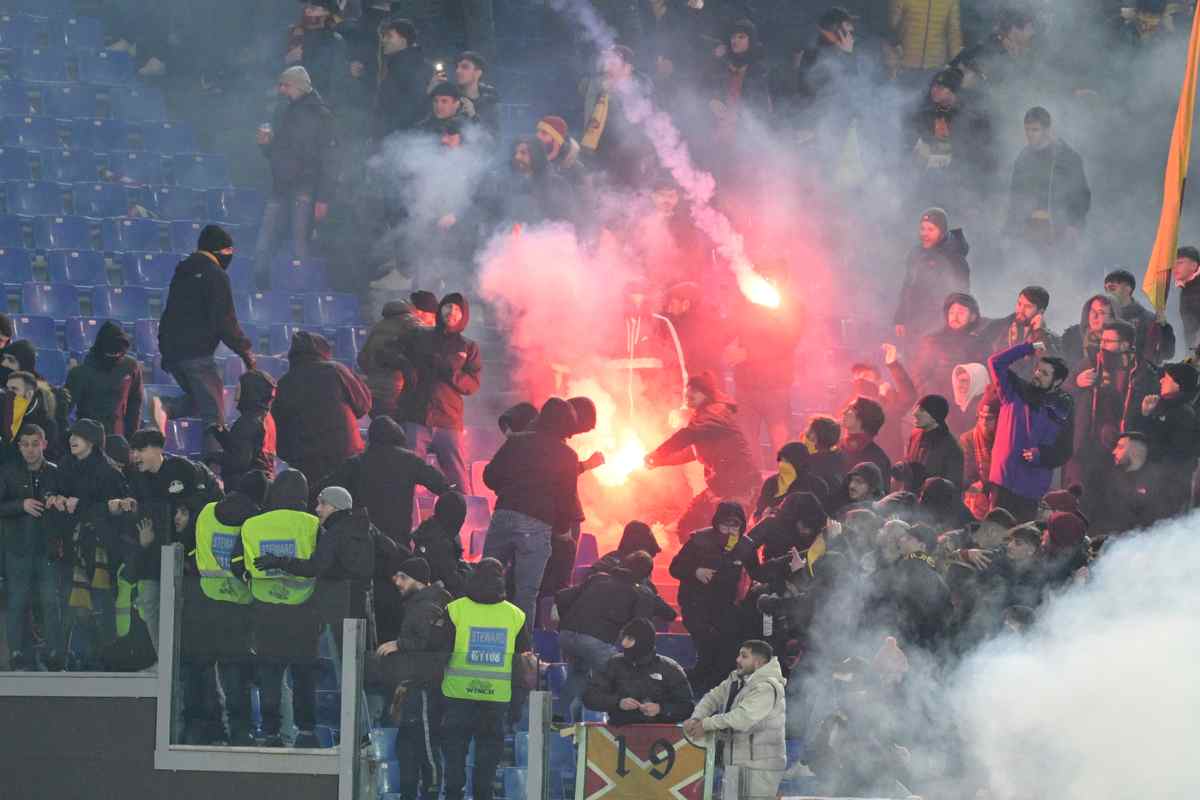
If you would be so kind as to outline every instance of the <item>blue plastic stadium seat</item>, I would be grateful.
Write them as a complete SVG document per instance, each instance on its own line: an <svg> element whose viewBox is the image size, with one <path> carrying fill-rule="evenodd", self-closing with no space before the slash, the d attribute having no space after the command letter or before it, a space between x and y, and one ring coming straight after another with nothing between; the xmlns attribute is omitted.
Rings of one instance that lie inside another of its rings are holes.
<svg viewBox="0 0 1200 800"><path fill-rule="evenodd" d="M112 86L125 86L135 82L134 61L128 52L100 50L81 52L79 56L79 79L87 83Z"/></svg>
<svg viewBox="0 0 1200 800"><path fill-rule="evenodd" d="M68 370L68 360L67 353L56 348L36 349L36 371L53 386L60 386L65 383Z"/></svg>
<svg viewBox="0 0 1200 800"><path fill-rule="evenodd" d="M60 146L62 137L60 130L60 122L53 118L45 117L12 115L0 118L0 143L9 147L51 148Z"/></svg>
<svg viewBox="0 0 1200 800"><path fill-rule="evenodd" d="M72 194L75 213L89 217L104 218L122 217L129 213L130 206L128 190L120 184L102 183L87 183L75 185Z"/></svg>
<svg viewBox="0 0 1200 800"><path fill-rule="evenodd" d="M337 746L339 739L339 732L338 728L327 725L316 725L314 728L314 733L319 748L328 749Z"/></svg>
<svg viewBox="0 0 1200 800"><path fill-rule="evenodd" d="M546 665L545 676L547 689L556 697L558 697L566 680L568 667L566 663L550 663Z"/></svg>
<svg viewBox="0 0 1200 800"><path fill-rule="evenodd" d="M23 313L49 316L59 319L78 315L80 311L78 288L74 284L26 282L22 286L22 298L21 309Z"/></svg>
<svg viewBox="0 0 1200 800"><path fill-rule="evenodd" d="M134 324L133 346L136 352L145 355L155 355L159 353L158 337L159 321L155 319L137 319Z"/></svg>
<svg viewBox="0 0 1200 800"><path fill-rule="evenodd" d="M92 293L93 313L98 316L128 321L150 317L150 295L154 290L139 286L112 287L108 286L95 286Z"/></svg>
<svg viewBox="0 0 1200 800"><path fill-rule="evenodd" d="M102 243L100 220L87 218L80 216L45 216L34 219L34 241L37 248L45 250L89 250L98 249Z"/></svg>
<svg viewBox="0 0 1200 800"><path fill-rule="evenodd" d="M533 631L534 649L541 660L551 662L559 662L561 658L559 647L558 632L535 629Z"/></svg>
<svg viewBox="0 0 1200 800"><path fill-rule="evenodd" d="M208 191L208 217L219 222L229 222L237 224L257 224L261 222L265 201L261 193L254 189L242 188L222 188Z"/></svg>
<svg viewBox="0 0 1200 800"><path fill-rule="evenodd" d="M378 783L378 787L382 795L393 794L398 798L400 776L400 767L398 761L392 759L379 763Z"/></svg>
<svg viewBox="0 0 1200 800"><path fill-rule="evenodd" d="M160 219L176 221L191 221L204 218L206 210L206 199L204 193L190 188L163 186L159 187L148 187L140 193L146 204ZM196 228L196 233L185 246L179 247L175 239L175 229L173 225L172 230L172 246L181 251L189 251L194 249L200 228Z"/></svg>
<svg viewBox="0 0 1200 800"><path fill-rule="evenodd" d="M257 290L255 274L255 262L252 257L238 254L227 272L231 282L231 287L235 293L249 293Z"/></svg>
<svg viewBox="0 0 1200 800"><path fill-rule="evenodd" d="M222 364L222 378L224 386L235 386L239 383L241 375L245 373L246 369L243 361L237 357L227 357Z"/></svg>
<svg viewBox="0 0 1200 800"><path fill-rule="evenodd" d="M96 88L80 84L65 84L49 86L29 87L30 101L33 106L40 108L43 115L63 119L104 117Z"/></svg>
<svg viewBox="0 0 1200 800"><path fill-rule="evenodd" d="M21 81L3 80L0 84L0 113L7 116L29 116L34 114L34 107L30 100L25 84Z"/></svg>
<svg viewBox="0 0 1200 800"><path fill-rule="evenodd" d="M469 495L465 497L467 504L467 512L463 527L468 530L486 530L490 524L491 514L489 502L486 497Z"/></svg>
<svg viewBox="0 0 1200 800"><path fill-rule="evenodd" d="M168 228L165 222L141 218L122 218L114 220L104 220L104 245L106 250L117 252L124 251L168 251Z"/></svg>
<svg viewBox="0 0 1200 800"><path fill-rule="evenodd" d="M162 157L156 154L139 151L114 151L109 154L108 164L115 177L123 182L144 185L163 185L164 171Z"/></svg>
<svg viewBox="0 0 1200 800"><path fill-rule="evenodd" d="M370 733L370 747L372 760L379 761L393 760L395 757L398 728L373 728Z"/></svg>
<svg viewBox="0 0 1200 800"><path fill-rule="evenodd" d="M40 180L62 182L91 182L99 179L99 169L95 155L90 150L57 148L40 150Z"/></svg>
<svg viewBox="0 0 1200 800"><path fill-rule="evenodd" d="M357 358L359 352L369 333L369 327L364 325L351 325L338 328L335 332L333 345L335 357L340 360L354 362Z"/></svg>
<svg viewBox="0 0 1200 800"><path fill-rule="evenodd" d="M139 87L114 91L114 99L117 112L116 116L132 122L157 122L166 120L166 109L162 94L159 90L153 88Z"/></svg>
<svg viewBox="0 0 1200 800"><path fill-rule="evenodd" d="M0 180L27 181L31 178L31 165L28 151L21 147L1 147L0 152Z"/></svg>
<svg viewBox="0 0 1200 800"><path fill-rule="evenodd" d="M23 80L45 82L63 82L74 79L68 72L68 54L64 47L25 47L21 52L19 70L19 75Z"/></svg>
<svg viewBox="0 0 1200 800"><path fill-rule="evenodd" d="M357 297L351 294L329 293L304 294L303 301L303 318L306 324L325 326L336 326L353 324L359 317L359 306Z"/></svg>
<svg viewBox="0 0 1200 800"><path fill-rule="evenodd" d="M33 280L32 265L32 255L27 249L14 247L0 247L0 281L7 283L25 283Z"/></svg>
<svg viewBox="0 0 1200 800"><path fill-rule="evenodd" d="M100 20L89 17L73 17L62 22L63 43L69 48L80 50L98 50L104 47L104 39L103 26Z"/></svg>
<svg viewBox="0 0 1200 800"><path fill-rule="evenodd" d="M661 633L656 636L656 650L659 654L672 658L687 669L695 665L697 658L695 646L690 636L683 634L665 634Z"/></svg>
<svg viewBox="0 0 1200 800"><path fill-rule="evenodd" d="M289 365L287 358L278 356L259 356L256 360L256 367L257 369L270 375L276 380L281 378L287 373Z"/></svg>
<svg viewBox="0 0 1200 800"><path fill-rule="evenodd" d="M289 323L293 321L293 315L290 298L286 293L273 291L261 292L257 291L234 296L235 306L239 320L246 320L260 324L270 324Z"/></svg>
<svg viewBox="0 0 1200 800"><path fill-rule="evenodd" d="M172 168L176 185L199 189L208 189L222 187L230 185L230 174L227 160L223 156L203 153L176 154L172 160Z"/></svg>
<svg viewBox="0 0 1200 800"><path fill-rule="evenodd" d="M27 315L22 314L11 316L14 330L14 338L29 340L35 348L54 349L59 348L55 320L50 316Z"/></svg>
<svg viewBox="0 0 1200 800"><path fill-rule="evenodd" d="M588 533L582 533L578 544L575 562L575 566L589 566L595 562L599 557L597 541L595 535Z"/></svg>
<svg viewBox="0 0 1200 800"><path fill-rule="evenodd" d="M0 16L0 45L11 48L42 47L50 45L51 27L49 19L25 14L15 14L5 13Z"/></svg>
<svg viewBox="0 0 1200 800"><path fill-rule="evenodd" d="M320 291L325 288L325 263L319 259L301 260L282 253L273 258L270 267L270 280L272 289L294 293L304 293Z"/></svg>
<svg viewBox="0 0 1200 800"><path fill-rule="evenodd" d="M203 451L204 425L202 420L195 418L176 418L168 421L165 433L167 451L175 454L196 455Z"/></svg>
<svg viewBox="0 0 1200 800"><path fill-rule="evenodd" d="M46 257L50 281L60 283L71 283L79 285L99 285L108 283L108 277L103 253L82 249L65 249L61 250L48 250Z"/></svg>
<svg viewBox="0 0 1200 800"><path fill-rule="evenodd" d="M507 798L523 798L526 794L526 770L515 767L505 767L503 770L503 778L504 796Z"/></svg>
<svg viewBox="0 0 1200 800"><path fill-rule="evenodd" d="M73 316L66 317L64 329L64 337L65 349L70 352L85 352L91 348L100 327L107 319L97 317Z"/></svg>
<svg viewBox="0 0 1200 800"><path fill-rule="evenodd" d="M130 139L130 125L123 120L95 118L73 119L70 124L70 143L72 147L83 148L105 153L115 150L132 150Z"/></svg>
<svg viewBox="0 0 1200 800"><path fill-rule="evenodd" d="M0 216L0 246L20 248L32 247L32 222L30 218L11 214Z"/></svg>
<svg viewBox="0 0 1200 800"><path fill-rule="evenodd" d="M5 190L8 214L45 215L60 215L65 213L67 200L72 188L62 184L43 181L13 181L5 184Z"/></svg>
<svg viewBox="0 0 1200 800"><path fill-rule="evenodd" d="M177 252L193 252L196 247L200 234L207 223L197 221L185 220L178 220L169 223L169 239L171 249ZM232 237L237 241L236 234L229 227L225 227ZM175 191L189 192L194 190L182 189L176 189Z"/></svg>
<svg viewBox="0 0 1200 800"><path fill-rule="evenodd" d="M193 152L197 149L195 137L190 126L180 122L148 122L140 125L138 129L144 150L170 155Z"/></svg>
<svg viewBox="0 0 1200 800"><path fill-rule="evenodd" d="M178 264L184 257L174 253L144 252L128 252L119 254L115 260L120 264L123 284L127 286L142 286L154 288L165 288L169 285Z"/></svg>

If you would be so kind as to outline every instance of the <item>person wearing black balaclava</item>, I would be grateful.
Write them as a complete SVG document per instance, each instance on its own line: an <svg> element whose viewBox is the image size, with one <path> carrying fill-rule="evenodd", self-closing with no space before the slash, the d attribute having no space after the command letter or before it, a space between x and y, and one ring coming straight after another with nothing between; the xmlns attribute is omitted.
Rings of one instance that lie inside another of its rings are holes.
<svg viewBox="0 0 1200 800"><path fill-rule="evenodd" d="M159 344L163 369L169 371L184 392L184 397L163 401L155 398L150 401L156 424L164 429L167 417L201 417L206 427L224 424L223 381L212 354L222 342L243 361L248 371L255 369L253 345L238 322L227 271L234 256L234 242L229 233L218 225L207 225L200 233L196 251L179 264L171 281L159 328ZM211 435L206 435L204 445L205 455L219 453L219 445Z"/></svg>
<svg viewBox="0 0 1200 800"><path fill-rule="evenodd" d="M610 725L645 724L676 724L687 718L694 708L691 687L683 668L671 658L655 653L656 632L653 623L645 618L634 618L621 629L617 642L621 650L609 660L603 670L594 671L583 695L584 706L590 710L607 713Z"/></svg>
<svg viewBox="0 0 1200 800"><path fill-rule="evenodd" d="M94 343L81 363L70 370L67 376L66 386L77 416L94 419L104 425L107 434L127 436L140 428L142 405L142 370L139 362L128 354L131 343L130 338L117 323L110 320L104 322L98 330Z"/></svg>

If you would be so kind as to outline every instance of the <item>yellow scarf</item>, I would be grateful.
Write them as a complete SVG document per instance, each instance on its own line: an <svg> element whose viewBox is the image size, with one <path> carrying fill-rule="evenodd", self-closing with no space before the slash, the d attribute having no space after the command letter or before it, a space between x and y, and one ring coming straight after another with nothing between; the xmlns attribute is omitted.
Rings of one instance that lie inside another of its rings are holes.
<svg viewBox="0 0 1200 800"><path fill-rule="evenodd" d="M30 404L30 400L18 395L14 395L12 417L11 434L11 438L15 440L18 432L22 426L23 418Z"/></svg>
<svg viewBox="0 0 1200 800"><path fill-rule="evenodd" d="M775 497L781 497L785 495L792 484L796 479L797 475L795 467L790 463L786 461L780 461L778 464L778 471L776 493Z"/></svg>
<svg viewBox="0 0 1200 800"><path fill-rule="evenodd" d="M586 129L580 143L582 148L595 152L597 149L605 128L609 109L609 95L607 91L600 93L598 97Z"/></svg>

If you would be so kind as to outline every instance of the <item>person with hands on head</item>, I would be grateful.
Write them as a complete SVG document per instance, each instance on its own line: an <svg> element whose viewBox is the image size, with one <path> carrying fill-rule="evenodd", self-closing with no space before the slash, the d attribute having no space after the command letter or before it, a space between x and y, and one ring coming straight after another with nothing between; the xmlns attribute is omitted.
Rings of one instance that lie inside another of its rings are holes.
<svg viewBox="0 0 1200 800"><path fill-rule="evenodd" d="M224 425L223 381L213 356L219 344L223 343L241 359L249 372L255 368L253 344L239 325L227 271L234 257L234 241L228 232L216 225L208 225L200 233L196 251L178 265L171 281L160 322L158 337L162 364L183 390L184 397L172 399L151 398L151 409L156 425L164 431L168 417L200 417L205 426ZM205 435L204 454L211 455L220 451L212 435Z"/></svg>
<svg viewBox="0 0 1200 800"><path fill-rule="evenodd" d="M725 742L724 797L757 800L776 797L787 762L785 737L786 717L786 684L778 661L770 644L759 640L749 640L741 644L736 660L737 668L721 683L703 696L696 705L691 717L683 722L683 730L689 739L700 743L708 732L716 732Z"/></svg>
<svg viewBox="0 0 1200 800"><path fill-rule="evenodd" d="M607 713L609 725L646 724L676 724L688 718L694 708L691 688L683 668L675 660L655 653L656 632L652 622L645 618L635 618L623 626L618 635L619 652L610 658L602 669L593 671L583 697L583 705L590 710Z"/></svg>

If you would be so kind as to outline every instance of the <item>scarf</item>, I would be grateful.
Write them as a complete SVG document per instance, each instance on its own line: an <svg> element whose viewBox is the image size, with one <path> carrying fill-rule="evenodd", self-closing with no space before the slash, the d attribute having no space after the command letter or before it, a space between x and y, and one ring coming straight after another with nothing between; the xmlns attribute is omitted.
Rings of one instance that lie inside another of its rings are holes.
<svg viewBox="0 0 1200 800"><path fill-rule="evenodd" d="M782 497L787 494L788 490L797 478L797 474L794 465L782 460L779 464L779 472L776 481L776 497Z"/></svg>
<svg viewBox="0 0 1200 800"><path fill-rule="evenodd" d="M586 129L580 141L581 147L594 152L598 149L599 143L605 129L609 110L609 95L608 91L602 91L598 96Z"/></svg>
<svg viewBox="0 0 1200 800"><path fill-rule="evenodd" d="M14 395L12 409L11 432L11 439L15 441L18 433L22 425L25 414L30 405L30 400L20 395Z"/></svg>

